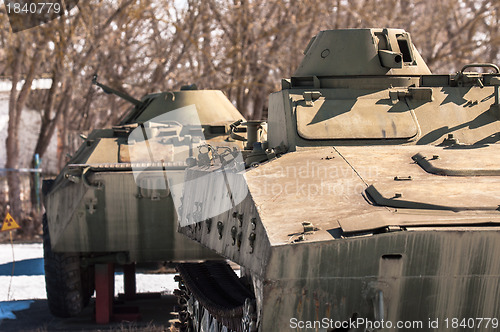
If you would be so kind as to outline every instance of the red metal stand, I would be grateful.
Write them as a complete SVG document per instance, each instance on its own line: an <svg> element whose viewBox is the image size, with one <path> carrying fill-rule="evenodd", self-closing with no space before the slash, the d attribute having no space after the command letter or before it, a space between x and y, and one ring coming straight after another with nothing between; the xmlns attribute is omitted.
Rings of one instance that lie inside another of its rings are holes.
<svg viewBox="0 0 500 332"><path fill-rule="evenodd" d="M95 312L96 323L101 324L107 324L110 322L113 311L114 287L114 264L95 264L95 277L96 299L96 314Z"/></svg>
<svg viewBox="0 0 500 332"><path fill-rule="evenodd" d="M95 269L96 307L95 318L97 324L107 324L111 321L135 321L141 319L141 315L139 312L137 307L113 307L114 295L114 264L108 263L110 264L96 264ZM124 265L124 285L126 298L135 299L136 293L135 264Z"/></svg>

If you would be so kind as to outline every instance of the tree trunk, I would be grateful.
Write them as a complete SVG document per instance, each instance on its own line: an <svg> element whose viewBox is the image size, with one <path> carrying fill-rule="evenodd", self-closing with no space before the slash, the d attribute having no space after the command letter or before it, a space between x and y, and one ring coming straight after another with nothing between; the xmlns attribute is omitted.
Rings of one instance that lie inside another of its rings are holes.
<svg viewBox="0 0 500 332"><path fill-rule="evenodd" d="M20 183L18 173L14 170L18 168L19 158L19 146L18 133L21 114L17 112L17 87L20 77L22 58L20 41L17 39L17 44L14 50L15 59L12 68L12 86L9 98L9 110L8 133L6 143L6 168L10 170L7 171L7 181L9 193L9 210L14 219L20 220L21 214L20 187Z"/></svg>
<svg viewBox="0 0 500 332"><path fill-rule="evenodd" d="M26 74L25 81L19 93L17 93L17 84L20 79L22 62L26 60L25 53L25 49L20 40L18 38L17 44L11 55L15 58L12 70L12 87L9 99L9 112L8 135L6 143L7 156L6 167L11 170L7 172L7 179L9 191L9 202L11 215L19 220L23 220L20 184L19 175L16 170L19 166L19 147L20 124L22 112L30 92L32 83L42 57L40 53L41 49L40 45L36 48L30 61L31 62Z"/></svg>
<svg viewBox="0 0 500 332"><path fill-rule="evenodd" d="M55 99L56 91L59 81L60 75L59 66L56 65L52 76L52 82L43 110L40 131L38 137L37 142L31 161L31 168L37 168L36 161L38 155L40 162L49 144L54 132L56 122L59 116L60 109L51 120L51 116ZM37 212L39 212L40 202L40 182L39 173L33 173L30 179L30 187L32 208L36 206Z"/></svg>

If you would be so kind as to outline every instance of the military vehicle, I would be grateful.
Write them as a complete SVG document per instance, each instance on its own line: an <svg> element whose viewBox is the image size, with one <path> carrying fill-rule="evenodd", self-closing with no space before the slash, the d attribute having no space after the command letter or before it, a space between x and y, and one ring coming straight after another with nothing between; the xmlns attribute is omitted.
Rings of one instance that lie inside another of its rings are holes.
<svg viewBox="0 0 500 332"><path fill-rule="evenodd" d="M179 264L180 329L186 331L325 331L442 330L450 329L483 331L498 327L500 315L500 207L500 141L499 68L493 64L466 64L457 74L433 76L412 42L409 33L399 29L345 29L319 32L307 45L304 58L292 78L283 80L281 91L271 94L269 101L267 160L244 170L246 196L221 214L212 214L212 206L219 203L210 198L220 196L215 183L203 180L208 174L219 171L222 166L216 160L187 169L180 218L181 232L243 268L239 279L223 261ZM193 221L189 207L196 204L199 218ZM225 178L211 177L221 182Z"/></svg>
<svg viewBox="0 0 500 332"><path fill-rule="evenodd" d="M87 303L94 291L94 264L116 263L121 264L162 261L188 261L220 257L178 233L172 193L166 177L182 176L186 158L195 156L199 153L193 146L203 140L220 145L242 144L246 134L235 134L233 123L241 123L242 116L220 90L198 90L191 85L178 91L150 94L140 100L101 84L94 77L94 83L108 93L114 93L130 102L134 105L118 125L108 129L93 130L55 180L44 182L44 203L46 211L43 222L44 233L45 273L48 302L52 313L57 316L66 317L78 314ZM174 162L173 155L181 155L183 162ZM239 141L232 140L230 136L239 137Z"/></svg>

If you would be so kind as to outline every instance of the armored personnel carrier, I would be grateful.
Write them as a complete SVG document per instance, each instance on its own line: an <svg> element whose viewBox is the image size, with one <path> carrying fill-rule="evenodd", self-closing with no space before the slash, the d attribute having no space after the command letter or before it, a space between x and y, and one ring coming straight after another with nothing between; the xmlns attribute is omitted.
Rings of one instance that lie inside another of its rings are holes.
<svg viewBox="0 0 500 332"><path fill-rule="evenodd" d="M180 91L160 93L148 95L139 100L101 84L95 78L93 82L108 92L116 94L134 105L119 124L109 129L101 129L92 131L72 158L55 180L44 182L44 204L47 211L43 221L44 227L45 273L48 302L53 315L65 317L78 314L94 292L94 264L116 263L121 264L162 261L186 261L220 257L177 232L177 219L174 208L173 196L167 178L183 177L183 171L186 166L185 160L198 154L197 145L204 141L219 145L242 144L243 136L233 133L234 122L241 123L242 116L220 90L197 90L190 86ZM238 137L240 141L230 140L231 135Z"/></svg>
<svg viewBox="0 0 500 332"><path fill-rule="evenodd" d="M270 95L267 151L268 160L233 175L241 177L241 189L247 195L221 213L213 214L221 186L207 180L207 175L231 168L214 161L187 169L180 220L181 232L243 268L240 279L221 261L179 265L180 278L181 330L192 331L343 331L470 329L480 331L498 327L500 315L500 208L500 137L499 68L492 64L467 64L457 74L433 76L412 42L409 33L399 29L350 29L319 32L306 47L304 58L292 78L282 80L282 90ZM196 205L199 218L194 221L188 207ZM237 180L227 187L231 197ZM226 181L221 176L212 176L213 180Z"/></svg>

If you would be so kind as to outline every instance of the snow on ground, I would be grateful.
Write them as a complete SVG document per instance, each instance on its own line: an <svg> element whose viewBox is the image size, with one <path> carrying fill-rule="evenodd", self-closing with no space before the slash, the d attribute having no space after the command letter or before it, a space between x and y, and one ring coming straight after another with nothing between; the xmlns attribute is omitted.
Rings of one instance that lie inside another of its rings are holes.
<svg viewBox="0 0 500 332"><path fill-rule="evenodd" d="M138 293L155 292L159 292L163 294L173 294L174 289L178 288L178 283L174 281L175 274L147 274L137 273L136 276L136 285ZM123 275L115 275L115 295L124 292L123 283Z"/></svg>
<svg viewBox="0 0 500 332"><path fill-rule="evenodd" d="M43 245L40 243L36 243L32 244L14 244L14 256L16 261L25 260L25 259L42 258L43 256ZM13 261L12 256L12 249L11 244L0 244L0 265L2 264L9 263Z"/></svg>
<svg viewBox="0 0 500 332"><path fill-rule="evenodd" d="M13 264L12 253L12 248L10 244L0 244L0 321L5 318L15 319L12 313L12 307L16 310L23 310L28 308L32 301L23 301L34 299L46 299L45 284L43 264L43 245L38 244L14 244L14 250L15 264ZM177 284L174 280L174 274L149 274L137 273L136 278L137 292L159 292L165 294L171 294L176 287L177 289ZM115 275L115 294L123 293L123 276L120 272ZM11 273L14 266L14 274Z"/></svg>
<svg viewBox="0 0 500 332"><path fill-rule="evenodd" d="M0 276L0 301L22 300L35 299L46 299L45 286L45 282L43 274L42 276L16 276L12 278L12 283L10 276ZM9 290L9 283L10 285L10 293Z"/></svg>
<svg viewBox="0 0 500 332"><path fill-rule="evenodd" d="M13 265L12 248L10 244L0 244L0 301L22 300L33 299L41 299L46 298L45 289L45 285L43 267L43 249L42 244L14 244L14 254L15 262ZM10 277L14 268L14 276Z"/></svg>

